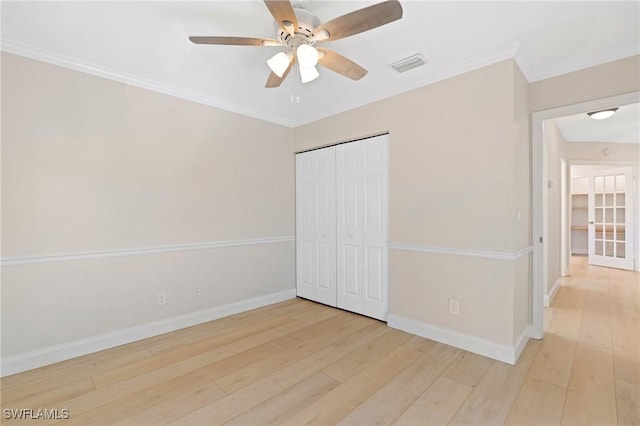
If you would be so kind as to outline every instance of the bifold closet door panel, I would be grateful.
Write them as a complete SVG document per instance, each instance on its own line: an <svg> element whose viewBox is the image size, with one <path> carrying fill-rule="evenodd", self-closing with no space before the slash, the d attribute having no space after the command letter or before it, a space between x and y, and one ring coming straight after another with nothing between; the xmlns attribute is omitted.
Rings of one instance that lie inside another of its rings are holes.
<svg viewBox="0 0 640 426"><path fill-rule="evenodd" d="M388 202L388 136L378 137L336 146L337 228L337 306L341 308L386 321L388 311L388 248L387 244Z"/></svg>
<svg viewBox="0 0 640 426"><path fill-rule="evenodd" d="M296 272L297 292L299 296L332 306L336 306L336 223L335 146L296 155L296 251L297 265Z"/></svg>

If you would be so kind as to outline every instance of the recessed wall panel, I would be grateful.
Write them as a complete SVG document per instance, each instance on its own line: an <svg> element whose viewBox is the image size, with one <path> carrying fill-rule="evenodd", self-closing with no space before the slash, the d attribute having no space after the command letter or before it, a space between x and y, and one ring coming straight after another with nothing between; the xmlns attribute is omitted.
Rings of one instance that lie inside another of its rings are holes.
<svg viewBox="0 0 640 426"><path fill-rule="evenodd" d="M366 250L365 269L366 273L365 281L366 285L366 298L373 301L381 302L383 295L383 249L378 247L367 247Z"/></svg>
<svg viewBox="0 0 640 426"><path fill-rule="evenodd" d="M333 244L320 242L318 245L318 287L325 289L329 289L335 280L335 276L329 276L329 274L335 274L334 270L331 265L335 260L335 254L333 250Z"/></svg>
<svg viewBox="0 0 640 426"><path fill-rule="evenodd" d="M367 229L373 229L381 231L383 226L382 221L383 208L382 201L382 177L378 175L367 177L365 181L366 189L365 187L366 198L365 202L366 208L366 218L365 225Z"/></svg>
<svg viewBox="0 0 640 426"><path fill-rule="evenodd" d="M355 296L359 294L359 266L360 262L359 255L359 251L360 247L356 245L344 245L343 250L343 265L345 289L345 293Z"/></svg>

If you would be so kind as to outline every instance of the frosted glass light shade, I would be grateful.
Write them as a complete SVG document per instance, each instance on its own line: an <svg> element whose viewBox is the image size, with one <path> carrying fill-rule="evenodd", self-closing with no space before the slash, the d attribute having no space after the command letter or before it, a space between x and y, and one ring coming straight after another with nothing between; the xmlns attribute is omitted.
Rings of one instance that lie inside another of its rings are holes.
<svg viewBox="0 0 640 426"><path fill-rule="evenodd" d="M301 44L297 49L297 53L298 61L301 67L308 68L315 67L318 61L319 57L317 49L310 45L306 44Z"/></svg>
<svg viewBox="0 0 640 426"><path fill-rule="evenodd" d="M282 77L284 73L290 64L291 58L290 54L283 52L279 52L267 61L269 67L278 77Z"/></svg>
<svg viewBox="0 0 640 426"><path fill-rule="evenodd" d="M614 115L618 109L617 107L613 108L612 108L604 110L592 112L588 112L587 115L591 117L592 119L601 120L606 119Z"/></svg>
<svg viewBox="0 0 640 426"><path fill-rule="evenodd" d="M306 83L315 80L318 76L319 78L319 73L315 67L316 66L307 67L303 67L301 64L299 68L300 74L301 82Z"/></svg>

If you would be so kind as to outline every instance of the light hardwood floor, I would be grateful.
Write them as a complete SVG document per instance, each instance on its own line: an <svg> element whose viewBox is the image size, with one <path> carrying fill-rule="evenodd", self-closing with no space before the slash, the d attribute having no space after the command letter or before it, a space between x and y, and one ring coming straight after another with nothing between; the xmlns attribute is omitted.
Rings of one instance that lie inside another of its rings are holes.
<svg viewBox="0 0 640 426"><path fill-rule="evenodd" d="M282 303L1 379L2 408L69 409L69 420L2 420L2 424L15 425L60 423L66 425L117 425L314 424L370 425L377 424L421 425L455 424L486 425L587 425L640 424L640 273L588 266L584 258L573 258L572 276L565 279L545 317L546 339L529 342L515 367L389 328L384 323L300 299Z"/></svg>

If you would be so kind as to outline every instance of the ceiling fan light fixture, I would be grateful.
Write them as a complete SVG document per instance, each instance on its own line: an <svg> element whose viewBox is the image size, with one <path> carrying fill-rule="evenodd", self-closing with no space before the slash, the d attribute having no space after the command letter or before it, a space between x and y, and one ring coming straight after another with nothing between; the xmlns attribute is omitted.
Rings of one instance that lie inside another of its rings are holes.
<svg viewBox="0 0 640 426"><path fill-rule="evenodd" d="M318 62L319 54L316 48L308 44L301 44L296 51L299 64L301 68L310 68L314 67Z"/></svg>
<svg viewBox="0 0 640 426"><path fill-rule="evenodd" d="M325 29L323 29L314 34L314 39L317 41L321 41L326 40L330 37L330 33Z"/></svg>
<svg viewBox="0 0 640 426"><path fill-rule="evenodd" d="M283 52L279 52L268 60L267 59L267 63L269 67L278 77L282 77L282 76L289 66L292 57L290 53Z"/></svg>
<svg viewBox="0 0 640 426"><path fill-rule="evenodd" d="M299 62L300 79L305 83L315 80L319 75L316 65L320 63L323 67L354 81L360 80L367 74L367 70L340 54L327 49L319 50L315 48L316 43L338 40L368 31L401 19L403 14L402 6L398 0L384 0L378 3L358 9L323 23L316 15L302 8L297 0L294 8L294 0L262 0L273 17L273 24L276 38L221 36L190 36L189 40L195 44L249 46L281 46L283 51L266 60L271 71L266 81L265 88L275 88L280 86L292 69L295 62Z"/></svg>
<svg viewBox="0 0 640 426"><path fill-rule="evenodd" d="M599 120L603 120L609 118L614 115L619 108L617 107L613 107L615 108L611 108L603 110L598 111L588 112L587 115L593 119Z"/></svg>
<svg viewBox="0 0 640 426"><path fill-rule="evenodd" d="M307 67L303 67L301 64L299 67L301 82L303 83L307 83L312 81L319 77L319 73L316 68L315 66Z"/></svg>

